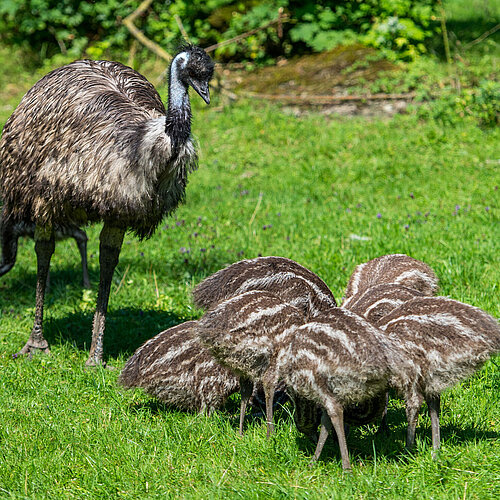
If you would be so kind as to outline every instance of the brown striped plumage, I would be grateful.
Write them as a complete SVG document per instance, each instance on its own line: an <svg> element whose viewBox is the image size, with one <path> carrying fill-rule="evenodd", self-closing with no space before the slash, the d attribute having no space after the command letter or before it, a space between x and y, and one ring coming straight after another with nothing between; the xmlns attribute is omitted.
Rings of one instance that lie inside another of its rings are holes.
<svg viewBox="0 0 500 500"><path fill-rule="evenodd" d="M344 407L355 405L385 392L393 371L404 372L405 362L394 342L363 318L345 309L333 308L328 316L318 318L295 329L292 336L288 336L289 343L280 350L277 363L279 372L292 392L307 400L315 403L323 409L322 426L314 458L318 459L327 436L333 425L338 438L344 468L350 468L350 464L344 435Z"/></svg>
<svg viewBox="0 0 500 500"><path fill-rule="evenodd" d="M354 298L354 295L358 297L372 286L388 283L398 284L416 290L424 295L434 295L437 290L438 280L433 270L426 264L403 254L392 254L379 257L357 266L354 271L349 281L346 291L342 306L347 307Z"/></svg>
<svg viewBox="0 0 500 500"><path fill-rule="evenodd" d="M213 73L213 63L202 48L186 45L174 58L170 66L168 107L166 111L158 93L150 82L134 70L119 63L110 61L77 61L49 72L29 90L4 126L0 143L0 197L3 201L2 234L10 234L17 223L35 224L35 250L38 258L35 319L30 338L19 354L32 354L39 351L48 352L48 343L43 335L43 311L46 279L54 249L54 230L58 227L79 226L98 221L105 222L100 235L100 280L88 365L102 364L104 328L112 277L117 264L125 232L129 230L142 238L151 236L163 217L173 212L184 196L188 172L196 166L197 158L191 138L191 111L188 90L190 86L209 104L208 83Z"/></svg>
<svg viewBox="0 0 500 500"><path fill-rule="evenodd" d="M294 261L283 257L267 256L237 262L217 272L204 280L193 291L194 302L199 308L208 309L214 306L223 300L251 290L258 290L267 291L277 296L283 301L300 309L304 312L306 319L313 318L328 311L337 305L335 299L329 288L316 274Z"/></svg>
<svg viewBox="0 0 500 500"><path fill-rule="evenodd" d="M385 283L372 286L362 293L354 295L351 301L344 307L349 310L366 318L370 323L374 324L387 314L391 312L405 302L414 298L424 296L421 292L407 287L392 283Z"/></svg>
<svg viewBox="0 0 500 500"><path fill-rule="evenodd" d="M299 325L304 324L304 316L300 310L267 291L249 291L223 301L207 312L198 322L197 332L202 343L207 346L216 359L231 369L240 376L240 385L242 397L240 417L240 432L242 432L246 406L254 383L262 382L266 399L266 416L269 436L273 429L273 399L275 389L280 377L276 367L276 353L287 341L287 336Z"/></svg>
<svg viewBox="0 0 500 500"><path fill-rule="evenodd" d="M279 297L282 301L294 306L303 312L304 322L323 314L328 314L331 308L336 307L336 301L328 286L314 273L291 259L277 256L266 256L252 259L248 259L237 262L217 272L204 280L193 291L194 302L198 307L206 309L213 307L221 301L245 292L253 290L267 291ZM321 411L316 405L302 398L296 397L294 401L295 407L294 417L295 423L299 431L313 438L320 423ZM259 400L260 389L256 395ZM308 420L314 417L314 421Z"/></svg>
<svg viewBox="0 0 500 500"><path fill-rule="evenodd" d="M399 345L402 354L408 362L403 369L394 370L390 383L405 398L408 423L407 446L412 447L414 443L417 416L423 401L427 401L432 423L432 437L434 451L440 447L439 415L440 393L471 375L478 369L493 355L500 352L500 326L498 321L480 309L454 300L442 297L419 297L406 302L380 320L377 324L386 337Z"/></svg>
<svg viewBox="0 0 500 500"><path fill-rule="evenodd" d="M391 254L376 258L370 261L357 266L350 279L342 306L364 317L373 324L404 302L418 296L431 295L437 290L437 278L432 270L427 264L402 254ZM381 394L375 398L345 409L351 423L358 425L374 422L382 415L381 428L387 429L386 415L387 411L388 394Z"/></svg>
<svg viewBox="0 0 500 500"><path fill-rule="evenodd" d="M170 405L187 410L207 411L209 413L222 406L228 397L239 389L238 377L217 362L206 348L201 345L195 334L196 321L189 321L159 333L139 347L123 368L120 378L121 384L127 388L140 387L147 393Z"/></svg>

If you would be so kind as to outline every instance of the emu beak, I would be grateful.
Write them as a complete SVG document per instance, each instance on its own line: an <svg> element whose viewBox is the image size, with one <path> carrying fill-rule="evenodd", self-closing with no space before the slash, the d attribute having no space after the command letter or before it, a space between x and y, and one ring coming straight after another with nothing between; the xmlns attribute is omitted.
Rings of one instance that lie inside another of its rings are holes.
<svg viewBox="0 0 500 500"><path fill-rule="evenodd" d="M191 80L190 83L193 88L207 104L210 104L210 99L208 82L200 82L195 80Z"/></svg>

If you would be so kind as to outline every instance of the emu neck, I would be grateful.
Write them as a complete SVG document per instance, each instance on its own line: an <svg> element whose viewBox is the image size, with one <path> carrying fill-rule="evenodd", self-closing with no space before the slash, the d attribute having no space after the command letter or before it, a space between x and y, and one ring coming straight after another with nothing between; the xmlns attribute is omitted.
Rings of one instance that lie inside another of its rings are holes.
<svg viewBox="0 0 500 500"><path fill-rule="evenodd" d="M173 61L171 66L169 78L169 92L165 131L171 139L173 147L177 148L186 143L190 136L191 130L191 110L188 89L178 78L176 66Z"/></svg>

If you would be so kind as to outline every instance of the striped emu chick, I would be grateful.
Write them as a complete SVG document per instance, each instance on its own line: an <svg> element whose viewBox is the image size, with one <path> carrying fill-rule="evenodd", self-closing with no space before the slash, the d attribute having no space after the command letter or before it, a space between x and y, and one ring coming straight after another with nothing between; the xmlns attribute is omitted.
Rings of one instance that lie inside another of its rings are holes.
<svg viewBox="0 0 500 500"><path fill-rule="evenodd" d="M8 224L4 225L0 217L0 241L2 256L0 263L0 276L2 276L11 270L15 264L17 255L18 241L19 237L29 237L34 239L35 235L35 224L22 222L12 225ZM85 231L75 226L68 225L61 227L56 227L54 236L56 241L65 239L71 237L75 240L81 257L82 273L82 283L84 288L91 288L88 272L87 257L87 243L88 239Z"/></svg>
<svg viewBox="0 0 500 500"><path fill-rule="evenodd" d="M277 256L267 256L251 259L241 260L217 272L200 283L193 291L193 299L196 306L207 310L224 300L248 291L255 290L267 291L301 310L304 316L304 322L323 314L328 314L330 309L337 306L334 296L327 285L316 274L293 260ZM295 401L294 421L299 431L307 435L313 439L319 426L321 417L321 410L296 396ZM254 396L259 401L261 393L259 385Z"/></svg>
<svg viewBox="0 0 500 500"><path fill-rule="evenodd" d="M238 377L217 362L206 348L201 345L195 334L196 321L188 321L160 333L140 346L126 364L120 376L120 382L125 388L141 387L147 393L168 404L184 410L206 411L210 414L214 410L222 406L228 397L239 389Z"/></svg>
<svg viewBox="0 0 500 500"><path fill-rule="evenodd" d="M439 425L440 395L443 391L471 375L478 369L493 355L500 352L500 327L497 320L478 308L443 297L419 297L405 303L383 318L377 325L389 339L399 343L402 353L409 363L404 370L395 369L390 384L398 390L405 400L408 425L406 442L408 448L414 447L415 431L418 413L423 401L427 403L431 419L433 449L438 450L440 446L440 429Z"/></svg>
<svg viewBox="0 0 500 500"><path fill-rule="evenodd" d="M292 331L304 323L304 316L300 310L268 292L260 291L250 291L223 301L205 314L198 322L197 332L202 343L208 347L216 359L239 375L241 396L240 421L240 434L242 434L246 408L255 383L262 383L266 402L267 437L273 432L273 401L275 389L280 377L276 364L276 353L285 346Z"/></svg>
<svg viewBox="0 0 500 500"><path fill-rule="evenodd" d="M280 351L278 359L278 368L291 392L308 401L312 401L323 409L320 434L313 460L317 460L320 455L327 437L333 426L337 435L344 469L350 469L350 464L344 430L344 408L363 402L385 392L393 369L405 374L405 361L400 355L400 351L389 338L363 318L345 309L335 308L328 315L314 320L295 329L288 345Z"/></svg>
<svg viewBox="0 0 500 500"><path fill-rule="evenodd" d="M376 285L392 283L416 290L426 296L435 295L438 285L438 280L433 270L426 264L403 254L392 254L379 257L357 266L350 278L342 305L342 307L348 307L351 302L371 287Z"/></svg>
<svg viewBox="0 0 500 500"><path fill-rule="evenodd" d="M375 324L384 316L388 314L404 303L417 297L424 297L423 293L413 289L400 285L392 283L385 283L373 286L360 294L356 294L348 304L343 307L367 319L370 323Z"/></svg>
<svg viewBox="0 0 500 500"><path fill-rule="evenodd" d="M357 266L349 281L346 294L342 306L364 317L373 324L404 302L418 296L433 295L437 289L438 280L433 271L427 264L402 254L392 254L376 258L366 263ZM360 405L346 409L350 422L357 426L370 423L382 416L381 428L387 429L386 415L387 411L388 394L378 396L375 400L367 401Z"/></svg>
<svg viewBox="0 0 500 500"><path fill-rule="evenodd" d="M237 262L217 272L200 283L193 291L193 297L195 305L203 309L209 309L224 300L252 290L266 291L275 295L283 301L296 307L302 311L306 319L313 318L328 311L337 305L334 296L328 287L316 274L294 261L286 258L274 256L268 256Z"/></svg>
<svg viewBox="0 0 500 500"><path fill-rule="evenodd" d="M395 284L382 284L371 287L363 293L354 295L352 300L344 308L365 318L369 323L374 324L384 316L406 301L416 297L423 296L421 292ZM381 428L387 428L386 417L388 394L379 394L375 398L366 400L344 407L344 419L347 424L357 426L369 424L382 417ZM304 399L295 397L295 412L294 416L296 425L299 431L307 435L314 440L316 431L321 421L321 411L310 409L312 403Z"/></svg>

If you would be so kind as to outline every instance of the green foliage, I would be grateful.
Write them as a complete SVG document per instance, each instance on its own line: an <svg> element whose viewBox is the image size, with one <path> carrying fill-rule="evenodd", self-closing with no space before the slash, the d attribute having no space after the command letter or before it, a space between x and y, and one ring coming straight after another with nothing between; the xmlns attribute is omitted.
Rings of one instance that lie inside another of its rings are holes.
<svg viewBox="0 0 500 500"><path fill-rule="evenodd" d="M219 49L216 54L219 58L262 61L280 55L290 55L306 50L319 52L330 49L337 45L356 41L385 50L395 58L412 59L426 51L426 43L436 33L437 25L433 21L435 0L385 0L381 2L373 0L300 1L294 0L212 0L205 2L198 0L178 0L174 2L153 2L147 15L137 20L138 26L149 38L170 50L180 41L179 30L174 15L180 17L191 40L204 46L215 44L259 27L275 19L280 8L290 15L292 22L284 24L284 37L279 40L275 26L259 31L236 44L231 44ZM79 57L85 50L90 57L101 57L109 50L127 50L131 42L131 35L120 21L137 8L141 1L96 0L92 2L80 2L72 0L1 0L0 5L0 33L5 42L27 46L44 56L60 51Z"/></svg>
<svg viewBox="0 0 500 500"><path fill-rule="evenodd" d="M91 43L101 44L103 43L124 48L129 32L117 20L131 13L133 5L137 6L140 2L122 2L118 0L97 0L90 2L83 2L72 0L1 0L0 5L0 31L2 40L40 52L42 56L53 54L58 49L64 53L68 53L74 57L80 56Z"/></svg>
<svg viewBox="0 0 500 500"><path fill-rule="evenodd" d="M341 1L310 2L302 3L290 1L289 7L298 17L299 23L289 32L293 42L302 41L309 47L316 51L328 50L341 43L347 43L357 40L374 47L383 49L395 58L404 59L412 59L426 51L426 42L437 33L435 18L436 0L371 0L361 2L357 0L343 0Z"/></svg>
<svg viewBox="0 0 500 500"><path fill-rule="evenodd" d="M493 127L500 124L500 83L488 80L482 80L477 88L465 88L458 91L453 88L446 88L442 90L439 96L433 98L425 92L422 92L419 99L420 103L416 109L418 117L426 119L432 119L447 124L455 125L462 122L465 119L473 121L484 127Z"/></svg>

